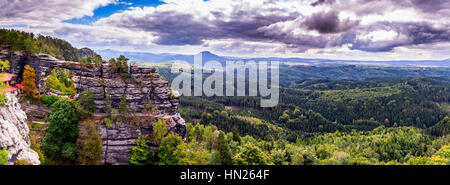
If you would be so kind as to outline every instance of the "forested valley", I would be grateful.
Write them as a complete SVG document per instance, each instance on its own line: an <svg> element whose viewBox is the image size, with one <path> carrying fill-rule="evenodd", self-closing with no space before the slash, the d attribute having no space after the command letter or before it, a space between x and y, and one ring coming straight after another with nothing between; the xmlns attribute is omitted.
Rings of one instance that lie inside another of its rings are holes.
<svg viewBox="0 0 450 185"><path fill-rule="evenodd" d="M260 97L181 97L181 114L189 122L194 124L187 129L193 146L204 145L208 152L210 144L207 138L202 138L202 132L215 132L207 129L218 130L218 133L225 132L231 149L233 164L367 164L448 164L449 149L450 107L450 80L447 73L440 73L449 69L391 69L381 68L377 71L393 70L401 76L384 74L380 76L364 75L358 77L314 78L299 76L294 80L280 76L280 83L284 84L280 90L280 104L272 108L259 108ZM368 73L374 69L352 66L336 66L334 67L325 67L324 71L332 68L340 73L357 70ZM160 67L160 73L170 78L175 77L166 69ZM427 71L430 75L408 75L412 71ZM255 155L259 162L251 161ZM328 72L327 76L332 76L337 74ZM299 74L305 69L300 67ZM292 73L285 76L296 76ZM196 164L210 164L200 162ZM443 153L442 158L437 156Z"/></svg>

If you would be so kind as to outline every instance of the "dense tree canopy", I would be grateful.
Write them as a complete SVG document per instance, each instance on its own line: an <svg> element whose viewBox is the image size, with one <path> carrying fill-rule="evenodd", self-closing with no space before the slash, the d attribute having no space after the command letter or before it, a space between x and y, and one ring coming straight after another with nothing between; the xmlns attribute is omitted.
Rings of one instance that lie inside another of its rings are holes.
<svg viewBox="0 0 450 185"><path fill-rule="evenodd" d="M43 139L41 148L42 148L46 156L53 158L57 157L60 155L64 157L72 160L76 159L76 148L75 143L78 136L78 129L77 125L79 118L78 113L74 105L68 100L63 98L54 103L51 107L52 111L48 119L50 123L47 128L48 133Z"/></svg>

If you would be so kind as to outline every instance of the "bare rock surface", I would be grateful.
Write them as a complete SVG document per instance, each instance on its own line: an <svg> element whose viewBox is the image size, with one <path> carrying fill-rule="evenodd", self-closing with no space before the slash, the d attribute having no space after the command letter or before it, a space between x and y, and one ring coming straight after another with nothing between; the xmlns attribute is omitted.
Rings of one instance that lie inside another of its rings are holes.
<svg viewBox="0 0 450 185"><path fill-rule="evenodd" d="M35 165L39 165L40 163L38 154L30 148L29 129L26 123L27 118L26 113L22 110L18 100L15 95L9 93L7 94L8 100L4 105L0 105L0 148L8 147L6 148L9 153L8 157L9 161L8 164L13 164L17 160L24 160Z"/></svg>

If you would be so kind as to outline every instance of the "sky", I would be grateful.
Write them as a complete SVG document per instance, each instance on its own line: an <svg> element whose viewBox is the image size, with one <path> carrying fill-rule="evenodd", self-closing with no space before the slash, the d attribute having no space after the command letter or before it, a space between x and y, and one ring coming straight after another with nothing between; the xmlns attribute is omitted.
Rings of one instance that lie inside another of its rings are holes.
<svg viewBox="0 0 450 185"><path fill-rule="evenodd" d="M87 47L97 50L110 49L120 51L129 51L161 53L195 54L202 51L210 51L221 56L252 57L295 57L364 60L441 60L450 58L450 1L446 0L238 0L97 0L74 0L70 1L50 0L1 0L0 27L17 29L61 38L68 41L78 48Z"/></svg>

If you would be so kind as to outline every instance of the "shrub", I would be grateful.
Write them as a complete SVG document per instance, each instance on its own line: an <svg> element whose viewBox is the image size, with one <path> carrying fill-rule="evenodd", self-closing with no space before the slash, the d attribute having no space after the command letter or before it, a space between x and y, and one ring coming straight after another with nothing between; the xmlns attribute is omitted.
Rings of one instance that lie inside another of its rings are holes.
<svg viewBox="0 0 450 185"><path fill-rule="evenodd" d="M105 127L109 127L108 128L112 126L112 123L110 119L108 118L104 118L103 123L107 126Z"/></svg>
<svg viewBox="0 0 450 185"><path fill-rule="evenodd" d="M37 140L33 137L30 137L30 148L36 152L38 154L39 158L41 164L45 164L45 158L42 151L41 152L40 144L35 141Z"/></svg>
<svg viewBox="0 0 450 185"><path fill-rule="evenodd" d="M8 158L9 152L7 151L7 147L5 147L1 150L0 151L0 165L7 165L8 163Z"/></svg>
<svg viewBox="0 0 450 185"><path fill-rule="evenodd" d="M42 95L41 98L42 101L49 107L54 103L59 100L59 97L55 95Z"/></svg>
<svg viewBox="0 0 450 185"><path fill-rule="evenodd" d="M66 94L67 95L72 95L76 94L76 89L74 88L74 84L72 80L71 81L71 76L70 71L62 69L54 69L49 76L46 82L46 88L50 90L55 91Z"/></svg>
<svg viewBox="0 0 450 185"><path fill-rule="evenodd" d="M152 136L154 142L160 143L167 133L167 127L165 122L161 120L158 120L157 122L153 124L153 133L152 131L153 138Z"/></svg>
<svg viewBox="0 0 450 185"><path fill-rule="evenodd" d="M0 95L0 105L1 105L5 104L8 100L8 99L5 95L1 94Z"/></svg>

